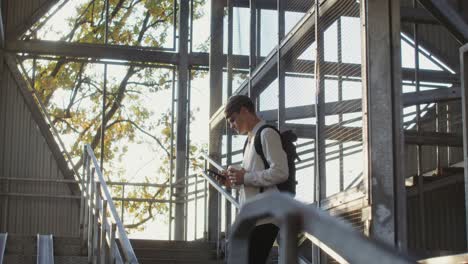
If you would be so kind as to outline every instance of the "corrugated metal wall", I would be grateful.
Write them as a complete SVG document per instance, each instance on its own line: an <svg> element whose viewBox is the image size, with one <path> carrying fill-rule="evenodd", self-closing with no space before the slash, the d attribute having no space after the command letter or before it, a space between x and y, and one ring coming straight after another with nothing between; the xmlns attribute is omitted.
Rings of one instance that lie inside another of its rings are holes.
<svg viewBox="0 0 468 264"><path fill-rule="evenodd" d="M0 90L0 178L14 178L65 179L45 139L31 113L8 66L4 65L4 70ZM79 202L76 200L56 198L19 197L0 195L0 225L1 231L23 234L50 233L59 236L77 236L79 232ZM9 181L9 185L5 180L0 180L1 193L35 194L72 195L70 188L62 183L37 183Z"/></svg>
<svg viewBox="0 0 468 264"><path fill-rule="evenodd" d="M54 3L58 2L58 0L2 0L2 9L6 11L4 11L4 15L6 18L6 32L8 32L10 36L15 35L17 36L22 34L26 28L24 25L31 25L47 11Z"/></svg>
<svg viewBox="0 0 468 264"><path fill-rule="evenodd" d="M424 199L424 213L426 221L425 232L425 240L423 240L421 233L421 216L419 209L417 190L417 186L408 189L408 202L407 206L408 214L408 245L411 252L422 254L430 252L431 255L445 255L449 253L462 252L466 252L466 236L465 227L466 220L465 213L464 196L463 175L454 175L441 181L425 184ZM443 184L444 180L447 183Z"/></svg>

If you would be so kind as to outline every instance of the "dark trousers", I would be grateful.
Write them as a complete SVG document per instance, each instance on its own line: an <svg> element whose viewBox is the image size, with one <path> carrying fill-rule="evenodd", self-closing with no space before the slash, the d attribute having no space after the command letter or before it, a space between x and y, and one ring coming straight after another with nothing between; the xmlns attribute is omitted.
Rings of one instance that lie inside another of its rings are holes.
<svg viewBox="0 0 468 264"><path fill-rule="evenodd" d="M266 224L260 225L255 227L250 236L249 241L249 264L265 264L267 260L272 247L275 240L277 236L279 229L278 227L272 224Z"/></svg>

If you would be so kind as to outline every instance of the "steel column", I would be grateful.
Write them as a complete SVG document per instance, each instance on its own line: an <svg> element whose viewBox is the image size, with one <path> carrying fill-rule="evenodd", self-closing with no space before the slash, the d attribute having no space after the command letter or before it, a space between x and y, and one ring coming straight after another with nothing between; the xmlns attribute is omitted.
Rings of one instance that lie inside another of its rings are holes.
<svg viewBox="0 0 468 264"><path fill-rule="evenodd" d="M277 117L278 123L278 128L281 132L281 129L286 120L285 119L285 96L286 98L285 91L285 81L286 71L284 66L285 64L283 58L282 60L280 44L285 34L285 1L277 0L278 16L278 36L277 57L277 61L278 61L277 65L278 85L278 110Z"/></svg>
<svg viewBox="0 0 468 264"><path fill-rule="evenodd" d="M364 179L368 192L368 196L372 217L370 229L370 236L391 245L395 245L403 249L406 248L406 198L404 180L403 143L401 89L400 26L399 2L388 0L361 1L361 13L363 45L362 67L363 99L363 149L367 160L364 170Z"/></svg>
<svg viewBox="0 0 468 264"><path fill-rule="evenodd" d="M184 182L184 180L186 169L186 154L187 138L186 134L187 128L187 109L188 65L188 50L189 4L189 0L181 0L179 10L179 63L178 67L177 100L177 128L176 149L176 181ZM175 240L183 240L185 232L184 217L184 204L180 203L176 203L175 208L175 229L174 236ZM185 187L178 187L175 191L177 198L185 196Z"/></svg>
<svg viewBox="0 0 468 264"><path fill-rule="evenodd" d="M463 139L464 173L465 195L465 216L467 220L468 218L468 164L468 43L460 49L461 84L462 102L462 111L463 135ZM466 226L467 238L468 236L468 221L465 221ZM468 241L467 246L468 248Z"/></svg>
<svg viewBox="0 0 468 264"><path fill-rule="evenodd" d="M210 56L209 60L210 68L210 119L214 114L220 108L222 103L223 71L223 26L224 6L222 1L211 1L211 18L210 27L211 31L210 46ZM209 241L216 241L218 229L217 224L217 215L219 204L218 205L217 191L210 185L209 190L208 207L206 208L208 216L207 223L208 232L207 237ZM220 159L221 143L221 135L220 130L215 127L211 127L210 130L209 155L218 160Z"/></svg>

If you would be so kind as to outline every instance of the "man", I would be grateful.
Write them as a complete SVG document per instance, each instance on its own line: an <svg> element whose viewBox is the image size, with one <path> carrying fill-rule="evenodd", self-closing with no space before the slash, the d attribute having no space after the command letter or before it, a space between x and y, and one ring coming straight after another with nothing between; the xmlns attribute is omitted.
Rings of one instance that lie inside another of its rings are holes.
<svg viewBox="0 0 468 264"><path fill-rule="evenodd" d="M261 157L257 153L254 146L255 135L260 128L265 125L265 121L261 120L256 114L254 105L251 99L246 96L239 95L233 96L229 99L224 111L225 117L231 128L235 130L240 134L247 135L248 139L245 149L241 168L230 166L224 174L228 180L223 183L228 186L239 186L240 192L239 200L241 205L261 192L270 193L279 191L275 185L286 181L288 177L288 166L286 154L282 147L281 139L279 133L271 128L264 128L261 132L260 136L263 152L267 161L270 166L266 169ZM265 263L267 259L277 235L279 229L269 218L258 223L250 237L249 246L249 263L254 264Z"/></svg>

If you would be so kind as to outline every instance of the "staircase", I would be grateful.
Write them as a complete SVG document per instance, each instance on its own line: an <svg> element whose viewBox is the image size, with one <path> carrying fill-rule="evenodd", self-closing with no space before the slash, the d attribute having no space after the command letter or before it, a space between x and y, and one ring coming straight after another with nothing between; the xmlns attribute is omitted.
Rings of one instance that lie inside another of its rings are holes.
<svg viewBox="0 0 468 264"><path fill-rule="evenodd" d="M131 243L140 264L190 264L188 263L197 264L217 264L224 263L220 260L216 260L216 246L212 243L196 241L168 241L148 240L132 239Z"/></svg>
<svg viewBox="0 0 468 264"><path fill-rule="evenodd" d="M220 260L216 260L216 253L215 244L206 242L167 241L131 239L131 242L140 264L200 264L204 263L209 264L217 264L224 263ZM5 258L3 264L31 264L36 263L37 253L37 240L36 236L28 236L8 235L7 243L5 251ZM86 252L81 250L80 243L80 239L76 237L54 237L54 264L87 264L88 258Z"/></svg>

